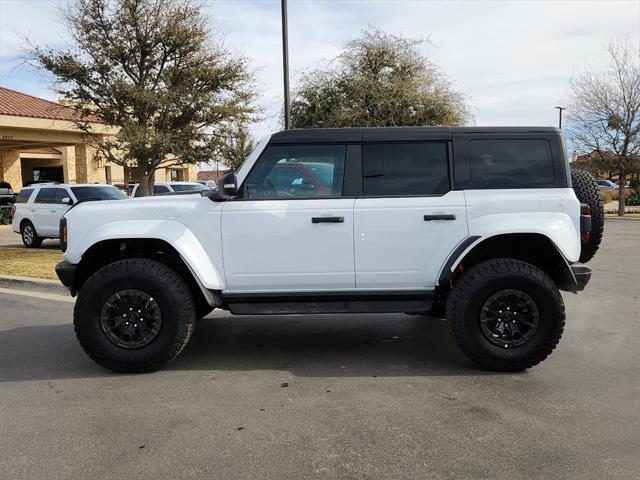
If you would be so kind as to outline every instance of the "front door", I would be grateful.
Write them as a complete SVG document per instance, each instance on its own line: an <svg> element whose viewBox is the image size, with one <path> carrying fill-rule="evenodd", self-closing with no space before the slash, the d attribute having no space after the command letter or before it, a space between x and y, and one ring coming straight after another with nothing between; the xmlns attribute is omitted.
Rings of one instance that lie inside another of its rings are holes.
<svg viewBox="0 0 640 480"><path fill-rule="evenodd" d="M225 276L229 292L290 292L310 290L336 291L353 289L355 285L353 240L353 215L354 199L342 198L346 146L342 145L283 145L269 146L257 161L241 188L241 198L226 202L222 208L222 233Z"/></svg>
<svg viewBox="0 0 640 480"><path fill-rule="evenodd" d="M380 143L364 144L362 150L363 194L355 203L354 216L356 285L358 289L409 290L432 289L436 284L439 269L452 248L465 238L468 233L464 193L460 191L450 191L447 142L408 142L404 143Z"/></svg>

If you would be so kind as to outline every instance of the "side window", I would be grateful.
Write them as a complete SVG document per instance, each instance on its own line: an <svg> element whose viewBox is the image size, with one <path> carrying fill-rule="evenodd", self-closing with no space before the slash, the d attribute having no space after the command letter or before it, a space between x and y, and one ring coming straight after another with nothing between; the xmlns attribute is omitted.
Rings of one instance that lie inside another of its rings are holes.
<svg viewBox="0 0 640 480"><path fill-rule="evenodd" d="M447 144L442 142L436 143L390 143L366 144L362 146L363 167L363 196L411 196L444 194L450 190L448 170Z"/></svg>
<svg viewBox="0 0 640 480"><path fill-rule="evenodd" d="M259 199L320 198L340 197L342 193L346 149L345 145L293 145L289 146L269 146L245 181L244 198Z"/></svg>
<svg viewBox="0 0 640 480"><path fill-rule="evenodd" d="M154 195L168 193L170 192L170 190L167 186L161 185L154 186Z"/></svg>
<svg viewBox="0 0 640 480"><path fill-rule="evenodd" d="M24 189L19 192L19 193L16 199L15 203L27 203L33 191L33 189Z"/></svg>
<svg viewBox="0 0 640 480"><path fill-rule="evenodd" d="M551 184L555 181L553 162L549 143L545 140L539 139L524 139L520 140L470 140L470 168L471 182L475 185L498 186L505 188L512 187L517 188L523 185L532 184Z"/></svg>
<svg viewBox="0 0 640 480"><path fill-rule="evenodd" d="M56 193L53 204L54 203L58 204L62 204L62 200L65 198L71 198L71 196L69 192L64 188L58 188L56 189Z"/></svg>
<svg viewBox="0 0 640 480"><path fill-rule="evenodd" d="M51 204L55 203L56 188L41 188L37 195L36 200L35 198L35 203L42 204Z"/></svg>

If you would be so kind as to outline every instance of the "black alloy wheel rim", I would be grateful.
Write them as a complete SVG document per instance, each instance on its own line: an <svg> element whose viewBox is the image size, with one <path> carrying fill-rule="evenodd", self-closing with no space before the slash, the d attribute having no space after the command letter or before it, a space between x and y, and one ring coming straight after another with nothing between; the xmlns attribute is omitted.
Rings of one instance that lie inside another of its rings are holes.
<svg viewBox="0 0 640 480"><path fill-rule="evenodd" d="M126 349L135 349L147 346L154 340L160 331L162 323L160 307L156 299L142 291L134 289L127 289L116 292L107 299L103 305L100 315L100 326L105 336L111 343Z"/></svg>
<svg viewBox="0 0 640 480"><path fill-rule="evenodd" d="M511 348L520 346L528 342L535 334L539 325L540 314L537 304L528 294L516 289L505 289L494 293L485 301L480 311L480 325L483 335L493 344L505 348Z"/></svg>

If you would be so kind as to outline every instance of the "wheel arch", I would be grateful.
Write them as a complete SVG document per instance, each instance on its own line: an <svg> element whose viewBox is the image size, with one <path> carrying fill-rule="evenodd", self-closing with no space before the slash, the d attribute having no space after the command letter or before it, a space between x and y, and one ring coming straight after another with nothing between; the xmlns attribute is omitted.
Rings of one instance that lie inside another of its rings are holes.
<svg viewBox="0 0 640 480"><path fill-rule="evenodd" d="M108 239L99 241L87 249L83 254L81 260L77 265L74 278L74 290L79 291L90 276L103 267L115 261L127 258L145 258L162 262L177 272L185 281L189 287L196 302L204 302L214 307L220 304L219 297L203 285L196 273L181 253L168 242L162 239L154 238L126 238L122 239Z"/></svg>
<svg viewBox="0 0 640 480"><path fill-rule="evenodd" d="M575 280L568 262L554 241L544 234L535 232L524 233L523 232L499 234L488 237L473 236L467 238L472 240L465 246L464 242L450 255L439 276L439 288L450 288L455 282L460 274L465 270L485 260L496 258L514 258L535 265L549 275L560 289L573 291Z"/></svg>

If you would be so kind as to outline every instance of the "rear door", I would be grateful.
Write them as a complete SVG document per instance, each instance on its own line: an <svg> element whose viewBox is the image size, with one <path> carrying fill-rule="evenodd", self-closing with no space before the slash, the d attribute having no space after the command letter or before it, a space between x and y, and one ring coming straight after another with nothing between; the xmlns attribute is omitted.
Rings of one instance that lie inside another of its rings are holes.
<svg viewBox="0 0 640 480"><path fill-rule="evenodd" d="M55 233L52 227L53 223L51 216L56 213L56 193L59 189L55 187L43 187L38 191L31 209L31 213L33 216L33 222L37 233L41 236L50 236L57 232L57 226L55 229Z"/></svg>
<svg viewBox="0 0 640 480"><path fill-rule="evenodd" d="M354 229L356 284L357 289L410 290L432 289L436 284L439 269L452 248L468 235L464 192L452 191L449 170L449 144L444 141L429 142L389 142L367 143L362 146L362 168L363 186L362 197L356 200L354 211Z"/></svg>
<svg viewBox="0 0 640 480"><path fill-rule="evenodd" d="M229 291L236 292L290 292L310 290L321 291L352 290L354 286L353 213L355 198L344 198L342 194L347 146L339 144L272 145L267 147L250 172L241 188L242 198L225 202L222 207L222 235L225 276ZM321 186L307 180L310 164L324 169L324 182Z"/></svg>

